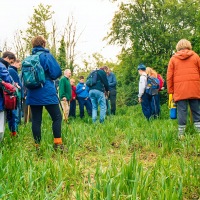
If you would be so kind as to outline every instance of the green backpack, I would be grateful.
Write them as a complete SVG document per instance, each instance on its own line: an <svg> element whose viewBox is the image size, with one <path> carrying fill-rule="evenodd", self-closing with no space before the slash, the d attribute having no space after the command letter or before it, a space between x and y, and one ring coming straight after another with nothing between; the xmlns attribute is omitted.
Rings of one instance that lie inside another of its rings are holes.
<svg viewBox="0 0 200 200"><path fill-rule="evenodd" d="M40 60L39 55L44 52L42 51L40 51L35 54L33 54L25 58L22 63L22 77L23 83L26 88L31 89L42 87L44 87L43 86L45 82L45 73L43 68L40 63Z"/></svg>

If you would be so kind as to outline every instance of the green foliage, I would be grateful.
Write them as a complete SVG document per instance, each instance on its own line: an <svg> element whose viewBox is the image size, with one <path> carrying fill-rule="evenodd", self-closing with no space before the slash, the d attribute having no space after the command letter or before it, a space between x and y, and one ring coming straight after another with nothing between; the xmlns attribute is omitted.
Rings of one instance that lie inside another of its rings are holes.
<svg viewBox="0 0 200 200"><path fill-rule="evenodd" d="M53 138L51 126L51 120L46 111L43 113L42 140L40 151L37 153L34 147L31 129L31 123L19 125L18 138L10 138L9 131L7 126L3 143L0 143L0 197L2 200L11 199L29 199L33 200L38 199L119 199L198 199L200 194L199 182L200 174L199 167L200 135L195 132L192 125L188 125L186 131L186 137L184 141L177 140L177 121L169 119L169 111L166 105L163 105L161 118L153 121L147 122L141 112L141 106L121 106L117 108L117 115L113 116L107 117L104 124L97 123L92 125L92 119L87 116L81 120L77 117L75 120L70 119L70 124L62 123L62 135L64 144L69 150L67 154L62 154L53 150Z"/></svg>
<svg viewBox="0 0 200 200"><path fill-rule="evenodd" d="M198 0L165 0L167 1L159 0L151 0L147 1L143 0L138 0L131 3L121 3L119 9L114 15L111 28L107 38L111 44L117 44L122 46L122 51L119 59L121 62L119 66L124 69L120 72L122 86L119 90L123 91L124 87L128 87L130 92L127 99L131 99L131 96L137 91L138 83L134 82L138 79L138 74L132 71L137 71L137 65L142 62L147 66L152 67L166 79L166 74L168 62L172 54L174 53L176 44L180 39L185 38L191 40L195 50L199 52L200 33L199 29L200 13L200 5ZM130 85L123 86L126 82Z"/></svg>
<svg viewBox="0 0 200 200"><path fill-rule="evenodd" d="M58 58L58 62L60 65L63 72L66 68L66 63L67 65L66 58L66 48L65 50L66 45L64 40L64 36L63 36L60 42L60 44L57 60Z"/></svg>
<svg viewBox="0 0 200 200"><path fill-rule="evenodd" d="M40 35L44 36L44 37L48 42L48 38L50 33L47 31L46 22L52 19L52 15L55 13L50 10L51 8L51 6L50 5L46 5L46 6L42 4L39 4L37 8L34 8L34 12L32 18L31 17L29 23L28 21L29 28L27 28L26 32L26 36L23 38L26 43L27 49L30 52L32 48L31 45L31 41L33 37ZM47 45L48 47L48 44Z"/></svg>

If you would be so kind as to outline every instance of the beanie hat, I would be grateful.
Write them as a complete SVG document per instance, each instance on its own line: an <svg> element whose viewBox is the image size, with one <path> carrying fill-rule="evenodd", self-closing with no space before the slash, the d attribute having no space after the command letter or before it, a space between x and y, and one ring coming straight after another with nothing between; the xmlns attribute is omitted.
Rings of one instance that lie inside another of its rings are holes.
<svg viewBox="0 0 200 200"><path fill-rule="evenodd" d="M145 65L141 63L141 64L138 65L138 70L146 70L146 66Z"/></svg>

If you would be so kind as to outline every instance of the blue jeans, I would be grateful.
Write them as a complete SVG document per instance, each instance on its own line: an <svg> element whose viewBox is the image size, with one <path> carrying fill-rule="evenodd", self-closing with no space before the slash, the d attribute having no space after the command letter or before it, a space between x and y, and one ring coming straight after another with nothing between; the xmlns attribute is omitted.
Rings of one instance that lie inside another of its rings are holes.
<svg viewBox="0 0 200 200"><path fill-rule="evenodd" d="M19 108L18 108L14 110L8 110L7 113L7 118L9 130L12 132L14 132L18 131L18 125L20 120L19 119Z"/></svg>
<svg viewBox="0 0 200 200"><path fill-rule="evenodd" d="M94 89L93 89L89 91L89 95L92 103L92 121L95 122L96 122L97 118L98 104L100 107L100 123L103 123L105 119L106 113L106 99L104 93L98 90Z"/></svg>

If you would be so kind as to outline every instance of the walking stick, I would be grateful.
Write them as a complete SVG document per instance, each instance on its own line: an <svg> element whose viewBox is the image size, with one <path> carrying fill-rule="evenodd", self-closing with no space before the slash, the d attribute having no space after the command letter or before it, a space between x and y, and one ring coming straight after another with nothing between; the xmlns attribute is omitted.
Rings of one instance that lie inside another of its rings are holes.
<svg viewBox="0 0 200 200"><path fill-rule="evenodd" d="M30 112L30 105L28 105L27 112L27 124L29 122Z"/></svg>
<svg viewBox="0 0 200 200"><path fill-rule="evenodd" d="M60 100L58 96L57 96L59 103L60 106L63 114L64 115L64 119L67 123L67 118L66 113L65 113ZM66 101L65 103L67 103Z"/></svg>

